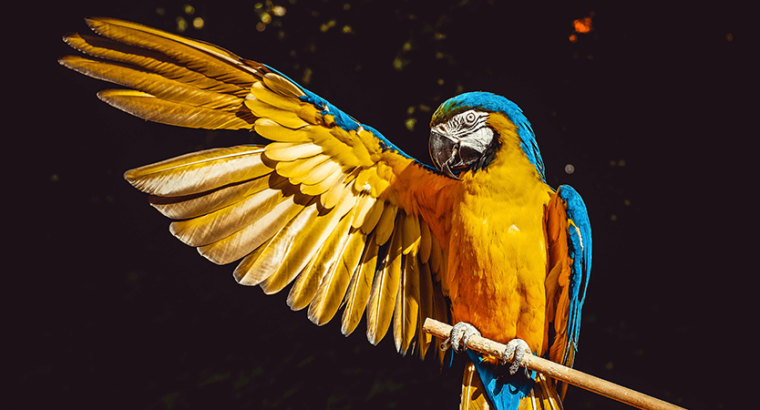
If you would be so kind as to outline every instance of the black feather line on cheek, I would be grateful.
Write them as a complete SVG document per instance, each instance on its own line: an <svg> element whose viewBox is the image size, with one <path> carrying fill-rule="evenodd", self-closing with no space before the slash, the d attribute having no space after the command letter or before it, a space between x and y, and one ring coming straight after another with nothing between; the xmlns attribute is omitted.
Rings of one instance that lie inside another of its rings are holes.
<svg viewBox="0 0 760 410"><path fill-rule="evenodd" d="M481 156L479 160L472 165L471 168L473 171L477 171L481 169L485 169L493 160L501 147L500 139L500 135L493 129L493 138L491 142Z"/></svg>

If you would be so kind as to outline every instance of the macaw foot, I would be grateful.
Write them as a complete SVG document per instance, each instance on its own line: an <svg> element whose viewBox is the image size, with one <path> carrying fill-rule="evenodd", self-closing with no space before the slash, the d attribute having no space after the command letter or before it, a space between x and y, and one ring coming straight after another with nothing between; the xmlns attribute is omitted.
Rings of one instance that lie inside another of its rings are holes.
<svg viewBox="0 0 760 410"><path fill-rule="evenodd" d="M532 352L528 345L524 340L516 338L507 343L506 347L502 355L502 361L505 365L511 358L511 364L509 368L510 375L513 375L517 372L525 356L532 354Z"/></svg>
<svg viewBox="0 0 760 410"><path fill-rule="evenodd" d="M442 343L440 347L442 351L446 351L449 347L453 348L455 352L460 353L464 352L466 349L466 345L469 339L473 336L481 336L481 334L475 327L468 323L464 322L460 322L454 325L449 337ZM464 343L461 346L460 343Z"/></svg>

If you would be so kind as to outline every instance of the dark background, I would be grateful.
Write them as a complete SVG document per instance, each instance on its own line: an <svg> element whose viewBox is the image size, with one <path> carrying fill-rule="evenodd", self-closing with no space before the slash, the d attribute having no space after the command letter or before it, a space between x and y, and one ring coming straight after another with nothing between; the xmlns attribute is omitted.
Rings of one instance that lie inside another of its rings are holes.
<svg viewBox="0 0 760 410"><path fill-rule="evenodd" d="M115 16L175 32L178 19L204 18L203 29L188 28L183 34L225 47L241 56L273 66L362 121L377 128L408 153L427 162L427 124L436 105L463 91L488 90L517 102L534 125L551 185L571 184L585 197L594 231L594 263L577 362L578 369L691 409L722 409L749 402L749 377L743 368L756 361L754 323L757 307L747 295L755 285L754 175L744 159L754 149L758 131L745 125L756 111L755 95L750 92L751 59L757 52L750 12L726 1L680 7L644 2L621 3L582 1L560 7L501 1L384 2L278 1L287 11L259 32L255 26L272 3L166 2L26 4L30 9L4 16L19 27L6 34L5 95L10 104L10 145L6 193L12 246L6 255L11 309L7 309L11 388L28 408L230 409L243 408L458 408L462 363L441 374L435 363L397 355L389 339L373 348L360 333L344 339L336 321L319 330L302 312L290 313L283 294L267 297L259 290L235 285L231 266L215 266L169 235L165 219L120 177L125 170L200 149L259 141L251 133L194 131L143 122L96 100L95 92L111 87L58 66L56 59L71 52L59 37L72 31L88 31L82 18L89 15ZM565 408L620 409L628 407L572 387ZM593 30L571 42L573 20L593 15ZM565 173L566 163L575 166L574 174Z"/></svg>

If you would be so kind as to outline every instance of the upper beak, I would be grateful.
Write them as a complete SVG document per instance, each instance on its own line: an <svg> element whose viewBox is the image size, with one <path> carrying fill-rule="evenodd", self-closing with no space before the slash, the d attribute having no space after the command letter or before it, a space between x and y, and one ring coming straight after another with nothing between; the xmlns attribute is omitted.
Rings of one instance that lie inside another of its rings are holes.
<svg viewBox="0 0 760 410"><path fill-rule="evenodd" d="M439 169L448 177L456 180L460 180L453 171L454 168L461 167L465 165L459 155L460 142L451 138L448 136L432 130L429 141L429 149L431 157L435 165Z"/></svg>

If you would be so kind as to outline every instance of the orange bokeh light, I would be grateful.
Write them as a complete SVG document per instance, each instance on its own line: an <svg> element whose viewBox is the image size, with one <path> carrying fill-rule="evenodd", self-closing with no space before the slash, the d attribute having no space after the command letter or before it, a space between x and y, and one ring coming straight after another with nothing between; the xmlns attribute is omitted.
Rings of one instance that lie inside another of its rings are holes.
<svg viewBox="0 0 760 410"><path fill-rule="evenodd" d="M570 42L575 43L577 40L577 36L574 34L573 34L569 36L569 40Z"/></svg>
<svg viewBox="0 0 760 410"><path fill-rule="evenodd" d="M592 18L590 17L586 17L582 19L577 19L573 21L574 28L577 33L587 33L591 31L592 25Z"/></svg>

